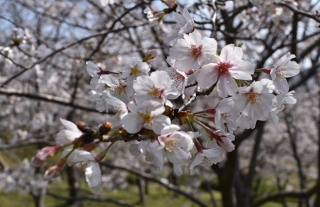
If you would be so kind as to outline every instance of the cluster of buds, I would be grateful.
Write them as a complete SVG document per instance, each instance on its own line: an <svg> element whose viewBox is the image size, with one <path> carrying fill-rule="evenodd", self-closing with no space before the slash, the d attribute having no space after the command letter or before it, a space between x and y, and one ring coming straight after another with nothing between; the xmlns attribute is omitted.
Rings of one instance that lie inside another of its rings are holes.
<svg viewBox="0 0 320 207"><path fill-rule="evenodd" d="M95 192L99 193L101 186L101 171L98 163L103 160L109 148L105 149L96 156L91 153L92 150L96 149L99 144L103 142L107 142L111 141L107 139L108 135L113 128L111 122L105 122L100 126L98 131L92 129L86 126L85 122L78 122L77 125L61 118L60 120L66 129L62 130L57 134L55 139L57 144L54 146L49 146L42 149L34 156L31 162L31 166L36 167L40 167L48 160L56 155L61 151L62 153L62 157L57 164L48 168L44 175L44 179L50 179L59 176L65 164L72 165L80 163L85 172L87 182ZM114 143L112 142L110 146Z"/></svg>

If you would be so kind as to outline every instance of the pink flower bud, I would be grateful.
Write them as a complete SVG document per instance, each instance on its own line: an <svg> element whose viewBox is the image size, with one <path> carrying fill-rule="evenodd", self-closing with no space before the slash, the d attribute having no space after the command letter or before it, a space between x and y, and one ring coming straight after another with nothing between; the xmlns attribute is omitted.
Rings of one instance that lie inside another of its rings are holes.
<svg viewBox="0 0 320 207"><path fill-rule="evenodd" d="M62 144L58 144L54 146L50 146L43 148L37 152L37 154L33 158L31 162L31 166L34 167L39 167L44 164L47 159L54 156L55 155L59 152L63 145Z"/></svg>
<svg viewBox="0 0 320 207"><path fill-rule="evenodd" d="M229 152L233 151L235 147L233 143L232 143L230 139L224 136L222 136L221 135L220 140L215 139L217 140L217 144L222 148L228 152Z"/></svg>
<svg viewBox="0 0 320 207"><path fill-rule="evenodd" d="M263 68L262 71L263 72L267 74L270 74L271 70L266 68Z"/></svg>
<svg viewBox="0 0 320 207"><path fill-rule="evenodd" d="M46 171L44 175L44 179L48 180L56 177L61 173L62 168L66 163L67 158L66 160L66 158L62 158L56 165L52 166L46 170Z"/></svg>
<svg viewBox="0 0 320 207"><path fill-rule="evenodd" d="M57 165L53 166L49 168L45 171L44 178L46 180L47 180L57 177L60 173L61 172L61 168Z"/></svg>
<svg viewBox="0 0 320 207"><path fill-rule="evenodd" d="M156 58L158 53L157 50L153 49L151 50L149 50L146 54L145 59L144 57L143 62L146 62L155 58Z"/></svg>
<svg viewBox="0 0 320 207"><path fill-rule="evenodd" d="M39 159L35 156L36 157L33 157L30 163L30 166L36 168L41 166L46 162L44 161Z"/></svg>
<svg viewBox="0 0 320 207"><path fill-rule="evenodd" d="M218 145L222 148L228 152L229 152L233 151L235 147L233 143L232 143L230 139L223 135L219 135L218 132L216 132L212 130L208 130L209 135L210 133L211 138L214 138L217 142Z"/></svg>

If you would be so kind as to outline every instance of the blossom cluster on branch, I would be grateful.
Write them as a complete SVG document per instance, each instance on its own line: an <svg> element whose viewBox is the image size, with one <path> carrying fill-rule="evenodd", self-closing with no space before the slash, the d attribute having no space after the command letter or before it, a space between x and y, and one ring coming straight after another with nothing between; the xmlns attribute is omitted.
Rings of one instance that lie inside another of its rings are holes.
<svg viewBox="0 0 320 207"><path fill-rule="evenodd" d="M117 141L125 141L130 143L130 150L133 156L144 155L146 160L152 163L161 170L164 166L165 158L173 164L174 173L179 176L183 174L182 165L188 164L191 174L197 165L210 166L223 160L224 152L232 152L236 146L231 142L235 140L234 132L238 129L250 129L254 128L258 120L263 121L269 120L276 124L279 120L277 114L284 109L287 104L295 104L296 100L293 96L294 91L289 91L287 78L297 75L301 67L294 61L295 55L289 53L285 54L270 68L255 68L253 64L243 58L244 51L241 44L227 44L218 55L217 41L213 38L209 38L195 29L193 20L185 8L181 13L173 11L177 8L172 6L156 17L156 21L161 21L164 14L173 13L176 23L172 25L172 29L163 42L171 46L167 60L168 65L155 69L151 67L150 60L157 58L157 50L149 50L143 59L133 57L127 61L123 67L111 71L102 69L92 62L87 62L86 70L92 77L90 84L92 88L89 95L96 103L96 109L101 112L112 110L115 112L114 116L100 126L98 130L91 129L82 122L75 124L64 119L60 119L66 129L59 132L56 137L57 145L44 148L37 153L32 162L33 166L37 167L43 164L49 158L62 151L62 158L56 165L51 167L46 172L44 176L48 179L58 176L65 164L72 165L80 163L85 172L87 182L95 192L99 192L101 187L101 172L98 164L105 156L112 145ZM196 111L192 111L185 109L195 102L197 96L211 94L215 89L221 101L217 103L210 103L211 107ZM263 73L270 74L271 79L252 80L253 73ZM97 155L91 152L104 142L111 142L109 146ZM196 85L193 97L188 100L185 95L185 89ZM202 134L195 130L194 124L204 129ZM184 104L178 103L177 99L182 99Z"/></svg>

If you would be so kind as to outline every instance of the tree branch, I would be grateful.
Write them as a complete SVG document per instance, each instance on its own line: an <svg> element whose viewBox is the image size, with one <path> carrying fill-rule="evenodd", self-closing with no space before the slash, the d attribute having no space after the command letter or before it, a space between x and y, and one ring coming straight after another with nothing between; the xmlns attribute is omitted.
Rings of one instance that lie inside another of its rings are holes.
<svg viewBox="0 0 320 207"><path fill-rule="evenodd" d="M25 93L21 91L12 89L8 89L0 88L0 94L6 95L9 96L15 96L26 97L31 99L38 100L55 103L62 105L69 106L78 109L91 112L95 112L100 113L95 109L87 107L80 105L72 103L74 102L69 101L64 98L48 95L43 94L39 95L35 93Z"/></svg>
<svg viewBox="0 0 320 207"><path fill-rule="evenodd" d="M124 170L129 172L140 176L151 181L159 184L167 188L168 189L173 191L184 196L188 199L192 201L202 207L207 207L207 205L203 203L203 202L196 198L192 195L187 193L188 192L183 191L179 188L169 183L168 184L164 183L160 180L156 178L151 175L144 172L141 172L137 170L133 169L129 167L121 166L116 165L109 162L100 162L100 164L109 168Z"/></svg>

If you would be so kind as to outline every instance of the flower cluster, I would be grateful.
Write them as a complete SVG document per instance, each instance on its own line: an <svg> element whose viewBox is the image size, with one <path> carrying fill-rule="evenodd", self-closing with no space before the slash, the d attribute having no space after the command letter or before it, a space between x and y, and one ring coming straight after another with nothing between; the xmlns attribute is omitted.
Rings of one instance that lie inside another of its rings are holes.
<svg viewBox="0 0 320 207"><path fill-rule="evenodd" d="M45 175L48 178L58 176L64 163L71 165L80 163L85 171L86 179L95 192L99 192L101 184L101 172L98 164L115 141L122 140L131 142L130 150L133 156L144 155L146 160L152 163L161 170L164 165L165 158L173 164L175 175L182 175L183 171L180 165L189 164L190 173L194 173L194 168L199 165L208 166L222 161L225 153L234 150L235 146L232 142L235 138L234 131L238 129L245 129L254 128L258 120L264 121L270 118L273 123L278 123L277 113L283 110L286 104L293 104L297 101L293 97L294 91L289 91L289 86L286 78L291 77L299 73L299 65L292 60L295 56L288 53L281 57L279 61L271 68L255 69L254 65L243 59L243 50L241 45L231 44L224 46L218 56L217 41L213 38L206 37L194 28L194 22L186 9L181 13L174 12L177 23L172 25L171 32L164 41L171 46L167 60L170 67L164 66L152 72L149 62L157 56L157 50L149 50L143 59L133 57L127 61L123 67L111 71L102 69L92 62L87 62L86 70L92 77L90 84L92 88L89 95L96 103L96 109L101 112L106 111L112 111L116 114L96 131L89 128L80 123L76 125L68 121L60 119L66 129L59 132L56 138L57 145L43 149L34 157L33 164L37 166L44 163L48 157L55 155L61 149L63 157L58 164L48 169ZM185 90L191 80L196 82L192 84L197 86L194 95L209 94L216 89L221 101L208 108L195 112L185 109L196 99L184 100ZM96 156L92 152L101 142L111 142L110 146ZM256 72L263 72L271 75L271 79L253 80L252 75ZM194 130L194 124L204 129L202 134ZM178 97L182 97L184 104L179 106L175 101Z"/></svg>

